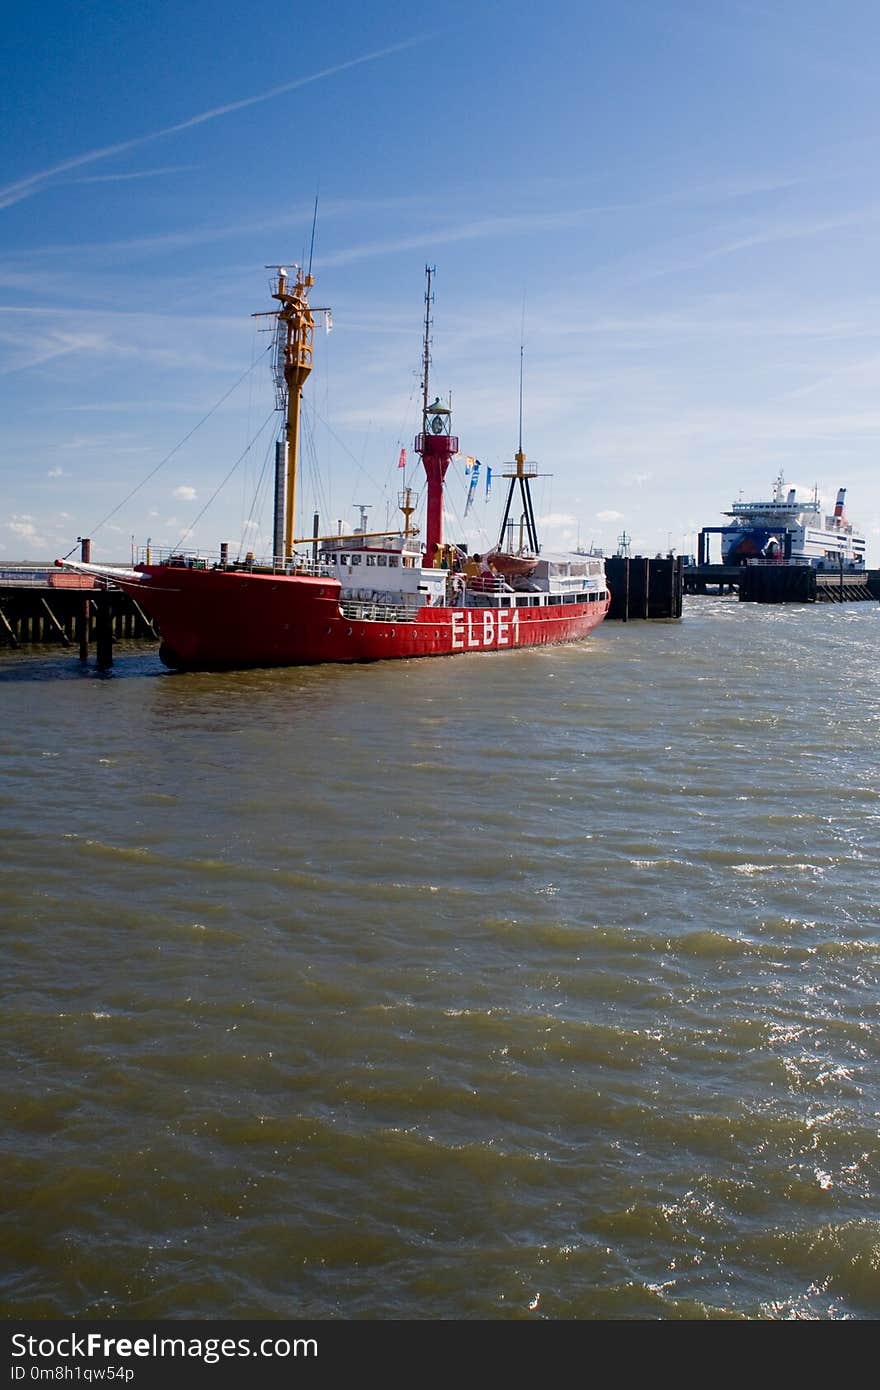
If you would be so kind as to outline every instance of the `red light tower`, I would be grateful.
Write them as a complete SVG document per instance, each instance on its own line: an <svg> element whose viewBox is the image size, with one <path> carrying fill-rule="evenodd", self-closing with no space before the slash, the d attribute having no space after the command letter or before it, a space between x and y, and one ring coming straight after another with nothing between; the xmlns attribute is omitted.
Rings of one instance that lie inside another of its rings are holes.
<svg viewBox="0 0 880 1390"><path fill-rule="evenodd" d="M427 497L424 564L428 566L434 565L443 542L443 491L445 475L452 457L458 450L458 438L451 435L451 409L437 398L430 405L428 401L428 378L430 362L430 337L432 293L431 285L434 268L426 267L426 305L423 371L423 412L422 433L416 436L414 448L421 457L427 478Z"/></svg>

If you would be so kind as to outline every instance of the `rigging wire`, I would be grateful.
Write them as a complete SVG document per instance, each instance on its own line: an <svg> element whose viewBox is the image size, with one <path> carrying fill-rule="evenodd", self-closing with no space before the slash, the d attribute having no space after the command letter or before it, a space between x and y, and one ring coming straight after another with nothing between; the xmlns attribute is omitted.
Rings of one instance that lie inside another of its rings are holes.
<svg viewBox="0 0 880 1390"><path fill-rule="evenodd" d="M327 420L323 418L313 405L313 410L316 417L337 443L356 465L358 469L376 490L381 491L381 485L368 471L364 466L362 460L357 457L344 441L334 431Z"/></svg>
<svg viewBox="0 0 880 1390"><path fill-rule="evenodd" d="M305 400L302 418L302 439L304 463L308 471L308 478L312 496L313 510L326 519L331 516L331 498L326 490L324 473L329 474L329 465L323 471L319 465L314 423L314 408L306 405ZM329 519L324 529L330 524Z"/></svg>
<svg viewBox="0 0 880 1390"><path fill-rule="evenodd" d="M315 237L320 183L317 184L316 191L309 253L308 268L307 275L311 277Z"/></svg>
<svg viewBox="0 0 880 1390"><path fill-rule="evenodd" d="M202 425L204 425L237 388L253 371L256 365L256 358L251 364L233 384L198 422L160 462L109 512L92 529L92 536L99 530L143 487L157 474L192 437ZM75 544L67 555L72 554L75 548ZM262 432L263 425L258 433Z"/></svg>
<svg viewBox="0 0 880 1390"><path fill-rule="evenodd" d="M318 434L316 419L319 413L319 400L325 413L329 414L331 397L329 381L332 356L331 352L325 351L320 354L317 370L312 373L312 391L309 396L304 395L302 405L302 434L303 457L312 499L312 510L324 518L323 530L329 530L332 507L333 477L331 451L326 449L323 467L319 462ZM318 193L316 189L316 205Z"/></svg>
<svg viewBox="0 0 880 1390"><path fill-rule="evenodd" d="M519 379L519 452L522 453L523 394L524 339L525 314L526 302L526 289L524 285L523 293L521 321Z"/></svg>
<svg viewBox="0 0 880 1390"><path fill-rule="evenodd" d="M276 415L276 411L273 405L273 408L253 438L242 453L229 470L193 521L182 534L177 543L179 547L191 532L192 532L241 463L247 456L263 432Z"/></svg>
<svg viewBox="0 0 880 1390"><path fill-rule="evenodd" d="M259 335L266 330L260 328L259 320L254 317L251 347L251 371L248 386L248 394L246 418L246 425L243 439L248 440L251 436L253 417L255 377L253 371L257 358L259 343ZM242 481L242 493L240 514L243 515L248 497L248 488L247 469Z"/></svg>
<svg viewBox="0 0 880 1390"><path fill-rule="evenodd" d="M238 549L239 559L245 546L245 532L254 529L260 532L262 528L263 509L265 505L265 493L270 459L274 453L274 436L267 444L259 474L253 492L249 513L242 525ZM253 518L258 511L258 515L255 523Z"/></svg>

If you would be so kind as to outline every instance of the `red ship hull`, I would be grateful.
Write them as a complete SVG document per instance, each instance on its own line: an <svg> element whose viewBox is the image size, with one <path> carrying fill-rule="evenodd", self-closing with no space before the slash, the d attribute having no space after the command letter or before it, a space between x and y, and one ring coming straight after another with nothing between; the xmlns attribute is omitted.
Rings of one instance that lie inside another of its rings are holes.
<svg viewBox="0 0 880 1390"><path fill-rule="evenodd" d="M584 638L606 617L609 597L571 603L520 607L421 607L413 617L366 618L346 616L340 608L341 585L328 578L163 566L146 566L142 580L118 580L120 586L133 596L155 623L162 639L161 658L170 668L207 669L368 661L450 655L474 651L503 650L572 641Z"/></svg>

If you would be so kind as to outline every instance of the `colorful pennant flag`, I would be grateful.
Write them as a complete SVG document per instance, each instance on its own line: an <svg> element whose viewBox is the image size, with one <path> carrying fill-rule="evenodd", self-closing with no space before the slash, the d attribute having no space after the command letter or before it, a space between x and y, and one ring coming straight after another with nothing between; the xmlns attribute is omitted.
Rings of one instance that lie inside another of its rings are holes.
<svg viewBox="0 0 880 1390"><path fill-rule="evenodd" d="M479 474L480 464L478 460L474 460L471 471L469 488L464 513L465 517L468 513L473 501L477 486Z"/></svg>
<svg viewBox="0 0 880 1390"><path fill-rule="evenodd" d="M490 465L486 470L485 493L485 500L489 499L492 480L492 469Z"/></svg>
<svg viewBox="0 0 880 1390"><path fill-rule="evenodd" d="M465 476L469 475L474 464L475 460L472 456L466 456L465 461L465 466L464 470Z"/></svg>
<svg viewBox="0 0 880 1390"><path fill-rule="evenodd" d="M406 448L402 447L400 450L398 465L398 468L403 469L406 465Z"/></svg>

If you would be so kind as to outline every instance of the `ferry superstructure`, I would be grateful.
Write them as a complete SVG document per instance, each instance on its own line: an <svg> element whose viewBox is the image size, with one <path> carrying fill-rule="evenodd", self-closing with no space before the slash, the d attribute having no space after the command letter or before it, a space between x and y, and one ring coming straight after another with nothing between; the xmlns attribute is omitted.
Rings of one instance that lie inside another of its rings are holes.
<svg viewBox="0 0 880 1390"><path fill-rule="evenodd" d="M731 519L731 524L720 529L722 561L727 566L759 561L782 563L808 564L820 570L865 570L866 539L857 533L845 513L846 488L839 488L833 513L825 512L815 488L810 501L797 500L795 488L785 489L784 477L781 471L776 479L772 499L765 501L737 501L723 514Z"/></svg>

